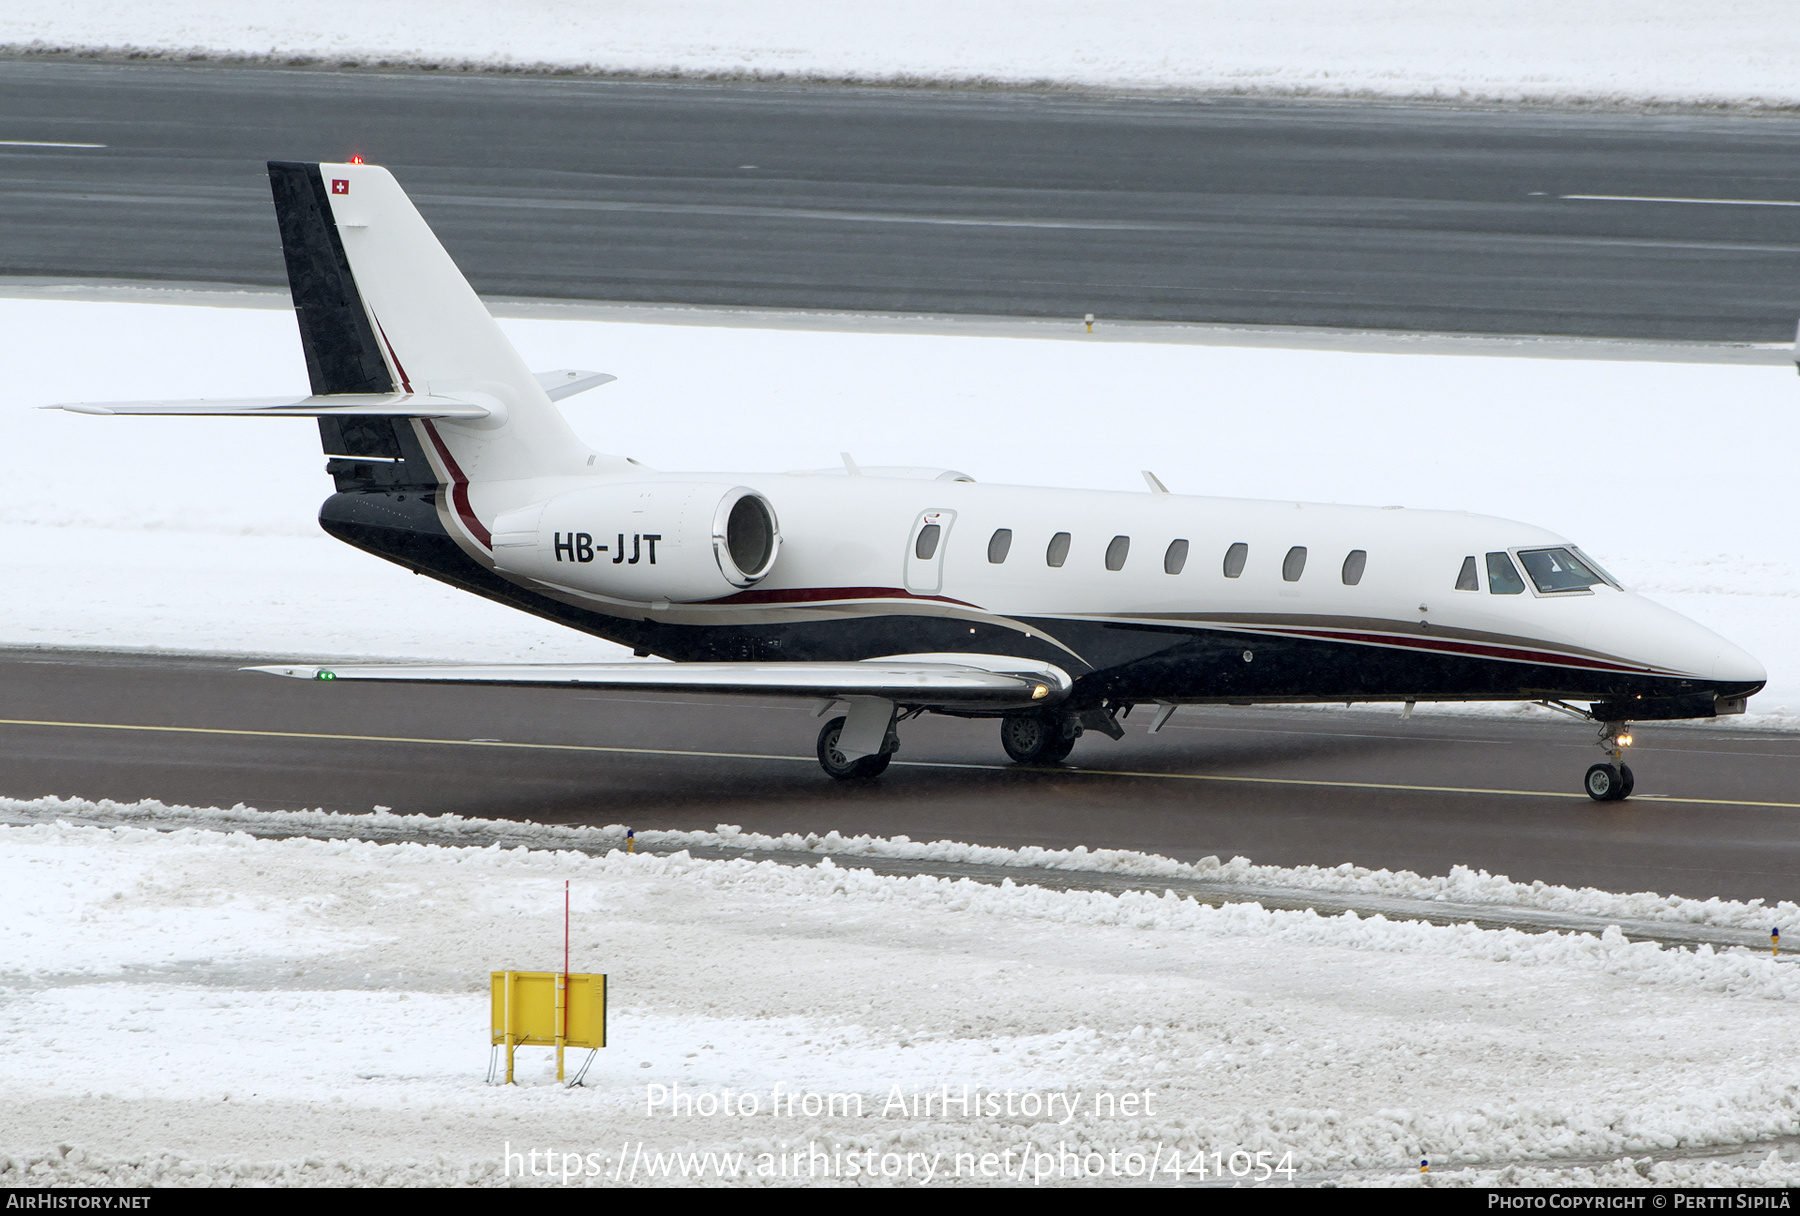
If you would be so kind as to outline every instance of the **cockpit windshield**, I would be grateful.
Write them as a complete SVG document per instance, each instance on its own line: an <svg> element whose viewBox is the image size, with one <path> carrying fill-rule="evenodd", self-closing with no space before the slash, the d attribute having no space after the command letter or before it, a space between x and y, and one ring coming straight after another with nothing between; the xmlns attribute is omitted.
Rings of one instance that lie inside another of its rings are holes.
<svg viewBox="0 0 1800 1216"><path fill-rule="evenodd" d="M1587 591L1597 584L1618 587L1614 580L1576 548L1554 548L1518 551L1517 557L1540 593Z"/></svg>

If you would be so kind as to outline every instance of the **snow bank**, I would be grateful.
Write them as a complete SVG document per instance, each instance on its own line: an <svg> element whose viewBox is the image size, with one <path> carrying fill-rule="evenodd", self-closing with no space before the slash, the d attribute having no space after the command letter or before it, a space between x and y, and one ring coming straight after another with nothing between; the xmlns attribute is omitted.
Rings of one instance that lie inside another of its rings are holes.
<svg viewBox="0 0 1800 1216"><path fill-rule="evenodd" d="M45 824L0 828L3 963L1 1183L496 1182L521 1181L506 1152L549 1151L577 1163L571 1182L665 1181L646 1171L673 1151L708 1153L750 1163L727 1181L754 1182L759 1155L906 1160L910 1173L815 1180L916 1183L926 1161L959 1184L1000 1182L974 1164L983 1153L1068 1181L1065 1153L1099 1162L1101 1180L1128 1181L1149 1162L1263 1153L1305 1180L1400 1180L1425 1152L1450 1183L1493 1179L1641 1184L1709 1173L1709 1181L1800 1180L1800 1171L1758 1151L1750 1166L1687 1161L1695 1152L1800 1134L1800 1066L1786 1046L1800 971L1746 952L1675 951L1607 935L1528 934L1201 904L1168 896L1071 892L750 861L301 839L259 841L241 833ZM519 1087L486 1087L486 971L560 961L563 882L573 891L573 969L608 972L613 1002L609 1042L580 1091L551 1084L546 1051L526 1052ZM678 1086L690 1094L758 1095L758 1115L677 1114L655 1105ZM922 1095L964 1088L1016 1099L1013 1114L914 1106ZM776 1093L840 1095L835 1113L782 1112Z"/></svg>
<svg viewBox="0 0 1800 1216"><path fill-rule="evenodd" d="M564 406L584 440L663 469L837 468L846 449L861 463L957 467L983 481L1140 490L1146 466L1177 492L1465 509L1537 523L1573 537L1623 580L1748 649L1770 669L1770 687L1751 702L1750 722L1800 726L1800 636L1790 626L1800 578L1800 510L1783 477L1749 476L1698 504L1691 495L1642 495L1622 514L1611 482L1572 480L1562 459L1494 459L1495 452L1538 453L1552 434L1560 451L1601 451L1645 485L1687 485L1695 468L1763 469L1768 453L1800 449L1795 379L1781 368L1190 346L1067 339L830 332L518 318L501 323L533 367L592 366L622 378ZM146 398L304 393L306 381L292 317L285 310L0 299L0 328L8 358L11 441L0 452L0 538L10 594L0 601L0 644L484 661L607 661L628 652L425 580L326 538L312 521L329 488L313 427L304 420L97 418L27 408L68 398L67 367L84 367L83 395ZM209 474L222 468L255 476L254 495Z"/></svg>
<svg viewBox="0 0 1800 1216"><path fill-rule="evenodd" d="M1719 0L1702 6L1673 0L1524 0L1500 5L1487 0L1273 0L1251 5L1210 0L990 0L974 5L943 0L904 0L852 9L823 0L679 0L651 5L543 0L502 5L469 0L12 0L0 18L0 43L35 49L78 48L349 63L382 63L710 77L885 82L1001 82L1287 95L1784 105L1800 100L1800 34L1781 0Z"/></svg>
<svg viewBox="0 0 1800 1216"><path fill-rule="evenodd" d="M1519 881L1458 865L1445 876L1424 877L1410 871L1374 870L1353 865L1286 867L1258 865L1241 856L1222 863L1214 856L1190 864L1159 855L1116 849L1007 848L944 840L931 842L838 833L769 835L722 824L713 832L637 830L640 847L662 851L722 848L848 858L864 857L1015 868L1024 876L1034 869L1212 883L1238 894L1257 890L1367 896L1506 910L1521 910L1638 923L1704 926L1766 933L1772 926L1800 926L1800 905L1790 902L1700 900L1651 892L1623 893ZM447 815L260 810L240 804L231 808L195 808L147 800L125 803L53 797L25 800L0 797L0 824L28 825L64 821L95 825L142 825L163 829L187 827L336 836L377 841L505 842L509 846L601 852L625 848L629 825L569 826Z"/></svg>

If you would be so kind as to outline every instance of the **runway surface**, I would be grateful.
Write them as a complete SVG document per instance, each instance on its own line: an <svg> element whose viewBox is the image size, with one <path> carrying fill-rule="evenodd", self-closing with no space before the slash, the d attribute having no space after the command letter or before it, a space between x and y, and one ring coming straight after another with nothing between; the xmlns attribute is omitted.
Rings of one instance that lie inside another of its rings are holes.
<svg viewBox="0 0 1800 1216"><path fill-rule="evenodd" d="M0 274L284 284L263 161L365 158L392 166L480 292L500 295L773 307L1191 321L1436 331L1744 341L1788 339L1800 307L1800 123L1793 117L1472 111L1434 107L964 91L682 85L563 79L0 60Z"/></svg>
<svg viewBox="0 0 1800 1216"><path fill-rule="evenodd" d="M237 661L41 651L0 651L0 794L26 798L52 794L210 806L416 812L648 828L709 829L724 821L761 832L808 831L974 841L992 845L1136 849L1191 860L1210 854L1282 865L1355 863L1438 875L1459 863L1528 881L1708 897L1800 900L1800 737L1734 729L1731 724L1640 726L1632 758L1638 792L1629 803L1600 805L1575 792L1582 772L1600 756L1580 723L1421 716L1405 723L1388 710L1185 709L1155 737L1138 721L1121 742L1084 736L1065 770L1023 770L1004 761L996 723L924 717L902 728L903 750L884 778L864 786L835 783L816 768L810 705L785 701L533 690L313 684L237 672Z"/></svg>

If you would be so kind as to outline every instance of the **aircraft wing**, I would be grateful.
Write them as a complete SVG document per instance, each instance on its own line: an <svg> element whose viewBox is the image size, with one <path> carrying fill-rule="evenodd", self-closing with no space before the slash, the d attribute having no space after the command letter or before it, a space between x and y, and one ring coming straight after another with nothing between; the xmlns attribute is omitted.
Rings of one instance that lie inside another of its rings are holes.
<svg viewBox="0 0 1800 1216"><path fill-rule="evenodd" d="M175 415L273 417L366 416L414 418L478 419L488 417L491 411L479 405L455 399L422 394L394 393L390 394L334 394L325 396L78 403L70 403L41 407L93 415Z"/></svg>
<svg viewBox="0 0 1800 1216"><path fill-rule="evenodd" d="M574 687L699 692L715 694L776 695L812 698L873 697L909 704L982 706L999 709L1053 704L1065 698L1073 682L1067 673L1051 664L1000 656L944 654L899 656L850 662L723 662L490 665L285 665L253 667L242 670L309 680Z"/></svg>

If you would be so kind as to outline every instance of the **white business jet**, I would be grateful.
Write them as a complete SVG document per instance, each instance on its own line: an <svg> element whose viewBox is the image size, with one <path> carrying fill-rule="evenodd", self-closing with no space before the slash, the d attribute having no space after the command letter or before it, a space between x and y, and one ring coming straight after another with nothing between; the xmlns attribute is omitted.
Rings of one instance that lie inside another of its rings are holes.
<svg viewBox="0 0 1800 1216"><path fill-rule="evenodd" d="M1704 628L1627 590L1567 539L1525 524L1461 513L1172 495L1149 473L1147 494L983 485L954 470L864 467L792 473L667 473L585 447L552 403L612 379L586 371L530 372L390 173L375 165L274 163L268 167L312 395L302 399L63 405L84 413L316 416L337 491L321 507L321 526L343 541L442 582L674 662L562 665L261 667L253 670L326 682L389 681L788 695L846 707L817 736L818 761L836 779L877 776L898 747L897 724L924 712L999 720L1004 750L1020 764L1058 763L1085 730L1121 737L1120 720L1136 705L1154 705L1153 732L1182 704L1468 701L1537 701L1598 724L1607 759L1587 770L1583 789L1602 802L1630 794L1627 722L1738 714L1766 679L1756 659Z"/></svg>

